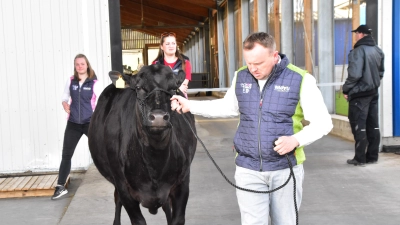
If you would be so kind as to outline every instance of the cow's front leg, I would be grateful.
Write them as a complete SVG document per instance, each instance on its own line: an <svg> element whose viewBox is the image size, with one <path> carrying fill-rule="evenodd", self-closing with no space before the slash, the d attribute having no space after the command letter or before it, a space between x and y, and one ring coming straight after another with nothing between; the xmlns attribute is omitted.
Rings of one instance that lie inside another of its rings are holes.
<svg viewBox="0 0 400 225"><path fill-rule="evenodd" d="M187 176L185 180L180 185L173 189L170 196L171 200L172 208L172 225L184 225L185 223L185 215L186 207L189 196L189 176Z"/></svg>
<svg viewBox="0 0 400 225"><path fill-rule="evenodd" d="M166 216L167 222L168 225L171 225L172 221L171 209L170 205L170 201L168 200L162 207L163 210Z"/></svg>
<svg viewBox="0 0 400 225"><path fill-rule="evenodd" d="M147 225L145 219L142 214L141 211L140 207L140 203L133 198L130 194L129 190L126 186L126 182L124 176L120 179L116 178L115 186L117 191L118 191L119 201L121 202L125 209L131 221L131 225Z"/></svg>
<svg viewBox="0 0 400 225"><path fill-rule="evenodd" d="M127 181L124 174L122 170L123 166L119 167L116 166L111 168L114 175L114 186L116 190L114 197L117 196L119 200L119 203L116 202L116 215L117 211L118 204L122 204L124 207L131 221L131 225L146 225L146 221L141 212L139 202L134 199L131 195L127 185ZM110 164L113 165L115 159L115 158L109 156L110 160ZM117 218L115 216L115 221ZM116 162L114 165L117 165Z"/></svg>

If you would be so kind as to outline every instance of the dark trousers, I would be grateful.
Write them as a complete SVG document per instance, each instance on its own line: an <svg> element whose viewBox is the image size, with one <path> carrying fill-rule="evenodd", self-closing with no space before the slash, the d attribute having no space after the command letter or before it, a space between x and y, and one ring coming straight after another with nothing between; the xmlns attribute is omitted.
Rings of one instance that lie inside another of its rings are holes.
<svg viewBox="0 0 400 225"><path fill-rule="evenodd" d="M62 159L59 170L59 176L57 184L62 185L64 185L69 174L71 169L71 160L74 153L76 147L79 141L83 134L87 135L88 133L89 123L83 124L76 124L69 121L68 120L64 135L62 158Z"/></svg>
<svg viewBox="0 0 400 225"><path fill-rule="evenodd" d="M355 154L354 159L361 163L378 160L379 147L380 141L379 119L378 116L378 103L379 95L373 95L375 96L362 97L350 100L349 105L349 111L348 116L355 141Z"/></svg>

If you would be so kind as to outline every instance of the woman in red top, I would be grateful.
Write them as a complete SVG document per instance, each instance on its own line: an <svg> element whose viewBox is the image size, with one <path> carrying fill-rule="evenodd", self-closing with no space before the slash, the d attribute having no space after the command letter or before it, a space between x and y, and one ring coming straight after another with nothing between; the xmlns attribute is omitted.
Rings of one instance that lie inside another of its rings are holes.
<svg viewBox="0 0 400 225"><path fill-rule="evenodd" d="M180 70L184 70L186 74L186 78L181 85L179 89L183 92L187 98L187 94L188 84L191 79L191 65L188 57L180 53L179 49L177 48L176 39L176 34L172 32L166 32L161 35L160 46L158 55L156 59L154 60L152 64L160 64L165 65L170 67L176 75Z"/></svg>

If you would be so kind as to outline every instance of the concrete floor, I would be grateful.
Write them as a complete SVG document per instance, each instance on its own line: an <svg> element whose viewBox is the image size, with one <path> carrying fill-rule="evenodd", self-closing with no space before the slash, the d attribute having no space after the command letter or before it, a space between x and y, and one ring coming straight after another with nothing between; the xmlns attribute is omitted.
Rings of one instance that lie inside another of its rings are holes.
<svg viewBox="0 0 400 225"><path fill-rule="evenodd" d="M0 225L55 225L60 221L66 211L78 188L82 182L85 175L84 173L72 173L70 183L68 187L69 193L64 197L56 201L52 201L49 197L34 197L16 198L0 199Z"/></svg>
<svg viewBox="0 0 400 225"><path fill-rule="evenodd" d="M305 148L306 155L303 199L299 214L299 224L310 225L400 225L400 196L398 192L400 188L400 156L392 153L381 153L378 164L368 165L364 167L358 167L346 164L346 160L353 157L353 143L334 136L328 135ZM112 224L114 216L113 187L98 172L93 164L85 174L72 174L72 180L69 194L64 198L53 202L49 197L43 197L16 199L0 199L0 224L31 225L54 224L67 225ZM186 225L240 225L240 216L235 194L235 189L226 182L207 156L200 143L191 169L191 190L186 215ZM234 153L232 149L232 141L238 119L211 119L196 117L198 134L224 173L233 181L234 167ZM158 215L150 215L147 210L143 209L144 215L149 225L155 225L166 224L163 211L159 210ZM122 224L131 224L126 213L123 209Z"/></svg>

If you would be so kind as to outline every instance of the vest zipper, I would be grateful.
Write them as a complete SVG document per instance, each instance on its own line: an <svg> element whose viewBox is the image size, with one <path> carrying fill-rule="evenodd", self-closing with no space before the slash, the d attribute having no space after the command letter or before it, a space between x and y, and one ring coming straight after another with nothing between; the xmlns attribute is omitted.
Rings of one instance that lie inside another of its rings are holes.
<svg viewBox="0 0 400 225"><path fill-rule="evenodd" d="M81 106L80 108L81 104L81 89L83 85L83 82L82 84L79 88L79 90L78 94L79 92L78 97L79 101L78 108L79 119L79 123L81 123ZM79 83L78 84L79 86Z"/></svg>
<svg viewBox="0 0 400 225"><path fill-rule="evenodd" d="M260 167L259 171L262 172L263 170L262 152L261 147L261 134L260 130L261 126L261 120L262 110L263 98L265 91L266 88L270 82L270 81L272 77L275 73L276 69L277 66L275 65L272 72L271 73L268 77L267 82L265 83L261 93L259 106L258 119L258 148L260 160ZM258 84L258 81L257 82Z"/></svg>
<svg viewBox="0 0 400 225"><path fill-rule="evenodd" d="M261 111L263 99L262 94L261 96L259 105L258 120L258 149L260 161L260 167L259 171L262 172L263 170L262 171L263 165L262 157L261 144L260 135L261 115Z"/></svg>
<svg viewBox="0 0 400 225"><path fill-rule="evenodd" d="M79 84L78 82L79 88L79 96L78 94L79 104L78 108L79 112L79 123L82 123L81 118L81 89L83 88L84 84L88 82L88 78L86 78L86 80L81 84L83 85L79 85Z"/></svg>

